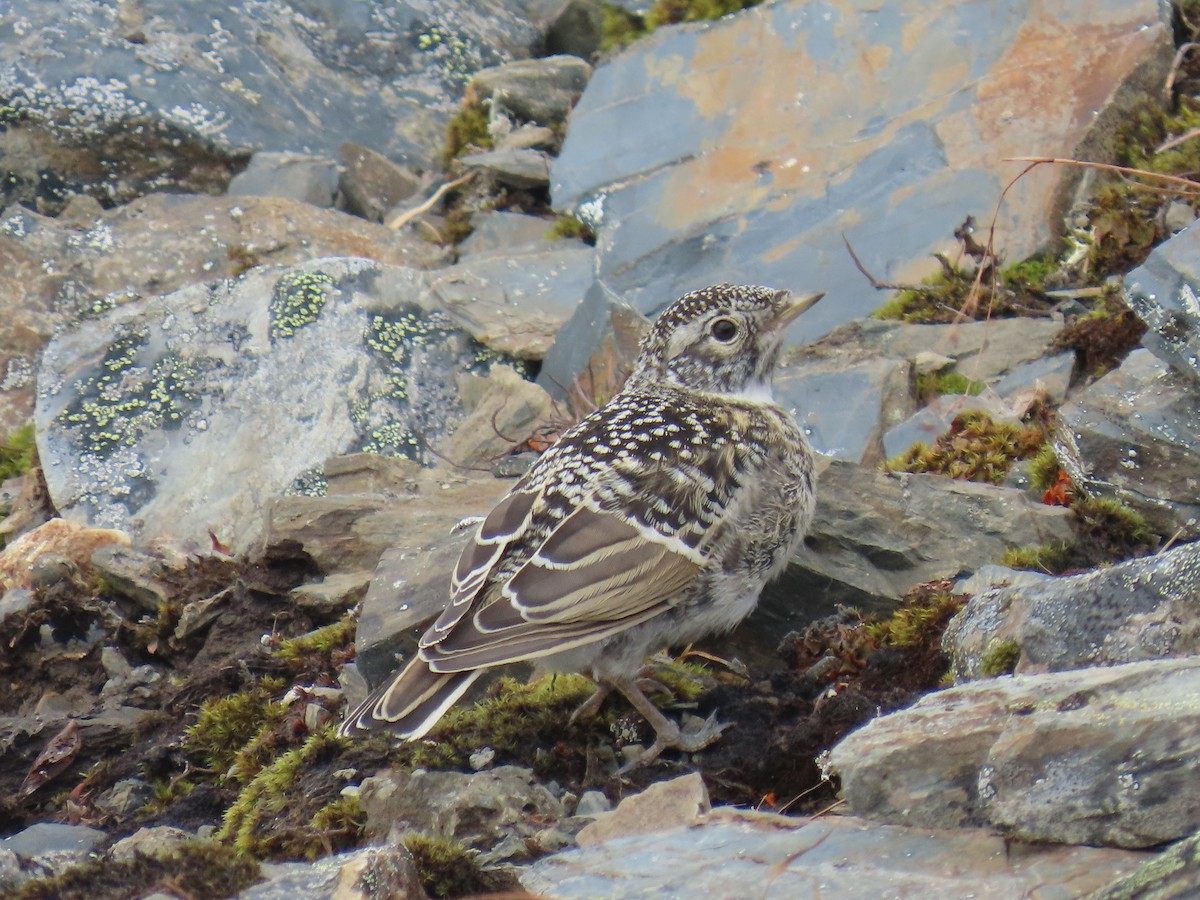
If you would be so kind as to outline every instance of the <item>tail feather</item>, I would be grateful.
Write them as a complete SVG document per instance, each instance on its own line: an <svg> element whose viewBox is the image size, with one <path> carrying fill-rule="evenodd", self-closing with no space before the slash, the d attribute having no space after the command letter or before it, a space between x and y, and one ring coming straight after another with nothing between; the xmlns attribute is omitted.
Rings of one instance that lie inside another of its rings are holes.
<svg viewBox="0 0 1200 900"><path fill-rule="evenodd" d="M367 731L384 728L392 731L405 740L414 740L423 737L442 717L480 675L482 670L443 674L431 672L425 661L416 656L398 675L375 690L348 716L339 728L339 735L348 736L358 731Z"/></svg>

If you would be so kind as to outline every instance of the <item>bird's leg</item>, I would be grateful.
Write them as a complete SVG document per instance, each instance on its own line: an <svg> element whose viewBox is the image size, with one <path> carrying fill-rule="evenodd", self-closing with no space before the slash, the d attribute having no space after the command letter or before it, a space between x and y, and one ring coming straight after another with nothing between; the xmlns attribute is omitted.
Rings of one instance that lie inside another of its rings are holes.
<svg viewBox="0 0 1200 900"><path fill-rule="evenodd" d="M597 681L594 693L573 712L568 723L573 725L576 721L588 719L595 716L603 702L612 691L614 686L604 681Z"/></svg>
<svg viewBox="0 0 1200 900"><path fill-rule="evenodd" d="M715 712L697 727L682 729L662 713L645 695L635 681L622 681L613 684L653 728L656 734L656 739L650 748L627 764L618 773L622 774L655 760L666 749L677 749L687 753L699 751L716 741L728 725L716 722Z"/></svg>

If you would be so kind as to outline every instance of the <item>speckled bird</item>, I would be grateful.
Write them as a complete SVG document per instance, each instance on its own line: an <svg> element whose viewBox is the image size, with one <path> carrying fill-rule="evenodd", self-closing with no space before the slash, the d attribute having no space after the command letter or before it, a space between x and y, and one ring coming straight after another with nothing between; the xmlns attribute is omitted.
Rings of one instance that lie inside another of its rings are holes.
<svg viewBox="0 0 1200 900"><path fill-rule="evenodd" d="M796 295L763 287L724 284L689 293L669 306L644 338L630 379L610 401L575 425L547 450L480 524L452 574L447 607L422 637L415 657L346 718L341 733L387 727L405 739L421 739L487 668L534 659L551 670L581 672L597 682L597 691L574 715L592 715L611 691L619 691L655 729L657 739L632 765L648 762L670 747L691 753L715 741L724 727L712 719L685 731L661 713L637 684L638 671L650 653L732 628L752 611L765 584L781 572L808 527L815 503L812 449L791 414L773 401L771 382L787 325L823 295Z"/></svg>

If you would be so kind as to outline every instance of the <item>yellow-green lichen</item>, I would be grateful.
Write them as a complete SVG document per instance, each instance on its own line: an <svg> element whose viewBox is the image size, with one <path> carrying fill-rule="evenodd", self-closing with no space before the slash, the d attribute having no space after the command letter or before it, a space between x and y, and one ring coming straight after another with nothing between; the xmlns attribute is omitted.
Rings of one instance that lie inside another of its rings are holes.
<svg viewBox="0 0 1200 900"><path fill-rule="evenodd" d="M281 276L276 283L269 308L269 336L272 342L278 339L292 337L301 329L317 320L335 289L334 279L326 272L289 272Z"/></svg>
<svg viewBox="0 0 1200 900"><path fill-rule="evenodd" d="M78 429L84 451L106 456L120 446L132 446L148 431L182 424L185 417L199 405L200 397L194 386L199 372L191 363L170 354L159 359L148 369L137 362L139 353L149 341L149 331L143 327L131 329L117 336L109 346L100 365L101 374L87 379L78 386L77 396L59 420Z"/></svg>

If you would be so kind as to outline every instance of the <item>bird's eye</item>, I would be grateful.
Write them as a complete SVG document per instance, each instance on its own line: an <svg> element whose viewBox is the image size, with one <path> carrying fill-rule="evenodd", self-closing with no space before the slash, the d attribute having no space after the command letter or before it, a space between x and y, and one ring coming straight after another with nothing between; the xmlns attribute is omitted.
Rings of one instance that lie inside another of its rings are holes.
<svg viewBox="0 0 1200 900"><path fill-rule="evenodd" d="M710 332L715 339L723 343L731 341L737 334L739 329L737 323L728 318L720 318L713 322L710 328Z"/></svg>

